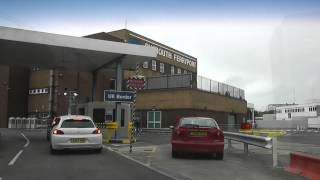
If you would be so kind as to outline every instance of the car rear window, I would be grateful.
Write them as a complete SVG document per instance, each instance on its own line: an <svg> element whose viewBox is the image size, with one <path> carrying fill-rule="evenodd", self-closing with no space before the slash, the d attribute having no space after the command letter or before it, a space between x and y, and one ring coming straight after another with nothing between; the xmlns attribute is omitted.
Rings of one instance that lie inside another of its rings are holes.
<svg viewBox="0 0 320 180"><path fill-rule="evenodd" d="M78 120L70 119L66 119L68 120L64 120L61 125L61 128L94 128L94 125L92 121L87 119Z"/></svg>
<svg viewBox="0 0 320 180"><path fill-rule="evenodd" d="M180 126L185 127L204 127L217 128L217 125L213 119L201 118L185 118L181 120L180 125Z"/></svg>

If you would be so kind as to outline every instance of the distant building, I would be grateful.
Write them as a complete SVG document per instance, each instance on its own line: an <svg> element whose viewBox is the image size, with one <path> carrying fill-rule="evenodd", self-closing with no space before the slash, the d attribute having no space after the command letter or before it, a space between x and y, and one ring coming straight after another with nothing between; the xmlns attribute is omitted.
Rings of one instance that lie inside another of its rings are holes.
<svg viewBox="0 0 320 180"><path fill-rule="evenodd" d="M315 117L319 116L320 112L320 102L313 102L309 103L292 105L277 107L276 110L276 120L289 120L301 118L302 119L304 118Z"/></svg>
<svg viewBox="0 0 320 180"><path fill-rule="evenodd" d="M297 105L295 103L291 104L286 103L284 104L269 104L267 107L266 111L272 111L276 109L278 107L286 106Z"/></svg>

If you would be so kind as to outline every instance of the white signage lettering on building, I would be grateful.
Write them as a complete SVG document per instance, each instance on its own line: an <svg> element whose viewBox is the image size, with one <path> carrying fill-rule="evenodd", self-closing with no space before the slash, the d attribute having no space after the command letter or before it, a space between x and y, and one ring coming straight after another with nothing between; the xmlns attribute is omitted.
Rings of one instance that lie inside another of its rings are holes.
<svg viewBox="0 0 320 180"><path fill-rule="evenodd" d="M145 42L145 46L151 47L155 47L157 50L157 54L159 55L175 61L189 66L195 68L196 68L197 64L195 60L192 60L186 57L180 55L176 53L168 51L168 50L161 48L156 45L150 44L152 43Z"/></svg>

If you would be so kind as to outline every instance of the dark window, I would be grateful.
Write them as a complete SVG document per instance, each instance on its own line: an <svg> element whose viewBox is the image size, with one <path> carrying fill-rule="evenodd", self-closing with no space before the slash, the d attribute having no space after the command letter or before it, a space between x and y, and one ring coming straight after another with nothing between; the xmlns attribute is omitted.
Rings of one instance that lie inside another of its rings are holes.
<svg viewBox="0 0 320 180"><path fill-rule="evenodd" d="M72 119L68 119L64 121L63 120L61 127L62 128L94 128L94 125L92 121L90 120L85 119L77 120Z"/></svg>
<svg viewBox="0 0 320 180"><path fill-rule="evenodd" d="M79 110L79 115L85 115L85 110L86 109L82 108L77 109Z"/></svg>
<svg viewBox="0 0 320 180"><path fill-rule="evenodd" d="M116 109L113 109L113 115L114 119L113 117L113 121L114 123L117 118L116 113Z"/></svg>
<svg viewBox="0 0 320 180"><path fill-rule="evenodd" d="M125 109L121 109L121 127L124 127L125 123Z"/></svg>
<svg viewBox="0 0 320 180"><path fill-rule="evenodd" d="M116 88L116 80L114 79L110 79L110 88L111 90L115 90Z"/></svg>
<svg viewBox="0 0 320 180"><path fill-rule="evenodd" d="M209 127L213 128L218 126L217 125L213 119L205 118L183 118L180 123L180 126L184 127L185 126L190 126L205 127Z"/></svg>

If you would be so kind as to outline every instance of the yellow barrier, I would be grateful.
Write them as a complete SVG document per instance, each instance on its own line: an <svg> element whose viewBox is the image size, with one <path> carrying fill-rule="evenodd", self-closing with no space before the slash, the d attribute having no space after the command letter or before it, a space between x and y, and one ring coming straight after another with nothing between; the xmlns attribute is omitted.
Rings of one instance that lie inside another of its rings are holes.
<svg viewBox="0 0 320 180"><path fill-rule="evenodd" d="M118 127L118 124L115 122L108 122L110 123L105 123L105 125L106 129L107 129L105 134L104 137L104 143L109 143L109 142L112 138L113 135L115 131Z"/></svg>
<svg viewBox="0 0 320 180"><path fill-rule="evenodd" d="M244 130L242 129L238 132L242 133L254 135L258 136L262 136L273 137L283 136L287 134L287 132L282 130L278 130L262 129L258 129Z"/></svg>

